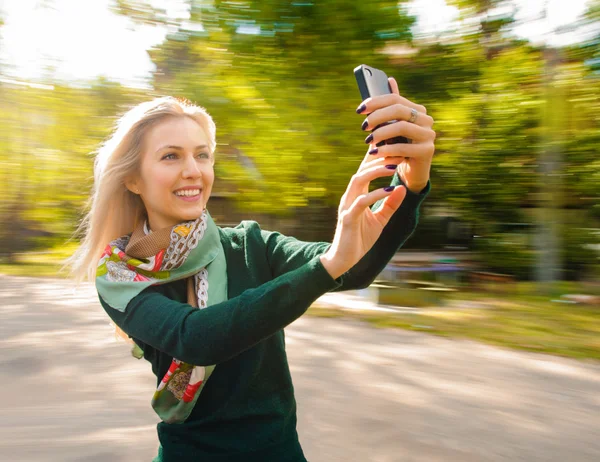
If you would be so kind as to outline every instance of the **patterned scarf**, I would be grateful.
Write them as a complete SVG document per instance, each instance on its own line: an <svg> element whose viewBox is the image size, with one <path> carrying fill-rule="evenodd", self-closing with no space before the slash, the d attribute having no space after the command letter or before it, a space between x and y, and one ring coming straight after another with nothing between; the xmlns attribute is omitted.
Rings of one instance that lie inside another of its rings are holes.
<svg viewBox="0 0 600 462"><path fill-rule="evenodd" d="M148 231L146 222L142 223L131 233L109 243L99 261L96 280L96 287L99 294L111 307L124 312L130 300L150 286L187 278L187 303L200 309L227 300L227 279L226 262L218 230L208 211L204 211L198 219L152 232ZM152 406L165 423L183 423L190 414L204 385L216 366L195 366L173 358L170 368L157 388L152 399ZM136 345L132 352L139 360L143 353Z"/></svg>

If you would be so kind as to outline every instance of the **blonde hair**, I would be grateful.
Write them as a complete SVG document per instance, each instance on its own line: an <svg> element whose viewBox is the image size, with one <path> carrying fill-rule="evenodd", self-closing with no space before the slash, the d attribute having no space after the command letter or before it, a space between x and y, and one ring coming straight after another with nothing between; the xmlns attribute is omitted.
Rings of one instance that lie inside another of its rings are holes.
<svg viewBox="0 0 600 462"><path fill-rule="evenodd" d="M210 153L214 163L216 127L211 117L204 108L197 106L186 100L170 97L161 97L137 105L129 110L119 119L112 135L97 151L94 164L94 186L86 207L90 209L75 232L75 236L83 234L81 245L65 263L71 277L79 285L83 280L95 281L97 264L104 249L109 242L133 231L138 222L146 217L146 211L141 198L126 188L125 181L139 173L141 162L142 144L146 133L163 120L174 117L188 117L197 122L204 131L208 139Z"/></svg>

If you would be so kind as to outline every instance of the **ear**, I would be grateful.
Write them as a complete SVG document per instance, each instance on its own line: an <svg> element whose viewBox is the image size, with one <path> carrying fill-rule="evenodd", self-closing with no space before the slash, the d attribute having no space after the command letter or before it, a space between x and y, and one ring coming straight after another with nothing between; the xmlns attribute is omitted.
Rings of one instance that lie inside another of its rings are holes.
<svg viewBox="0 0 600 462"><path fill-rule="evenodd" d="M136 179L126 179L124 182L125 187L131 192L135 194L139 195L139 190L138 183Z"/></svg>

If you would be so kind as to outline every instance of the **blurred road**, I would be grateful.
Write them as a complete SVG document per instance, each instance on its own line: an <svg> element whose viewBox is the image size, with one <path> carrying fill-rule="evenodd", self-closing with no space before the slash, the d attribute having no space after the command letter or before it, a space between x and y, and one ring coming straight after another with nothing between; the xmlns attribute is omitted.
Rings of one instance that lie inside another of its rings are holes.
<svg viewBox="0 0 600 462"><path fill-rule="evenodd" d="M297 392L300 439L310 462L366 461L381 462L404 461L600 461L600 365L491 347L468 341L452 340L400 330L380 330L349 320L303 317L287 329L288 353ZM111 328L91 285L86 285L76 294L68 281L0 276L0 410L0 460L26 462L150 462L157 449L156 418L149 404L155 383L148 364L131 358L127 346L114 342Z"/></svg>

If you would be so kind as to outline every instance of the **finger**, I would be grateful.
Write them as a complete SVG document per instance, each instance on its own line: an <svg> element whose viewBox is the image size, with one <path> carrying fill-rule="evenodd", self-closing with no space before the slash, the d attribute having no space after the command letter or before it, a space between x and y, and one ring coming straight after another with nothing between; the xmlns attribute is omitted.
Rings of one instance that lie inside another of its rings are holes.
<svg viewBox="0 0 600 462"><path fill-rule="evenodd" d="M406 196L406 188L400 185L395 187L394 191L384 200L382 204L373 214L382 226L386 225L394 214L398 209L402 203Z"/></svg>
<svg viewBox="0 0 600 462"><path fill-rule="evenodd" d="M397 83L394 77L388 77L388 80L392 93L399 95L399 88Z"/></svg>
<svg viewBox="0 0 600 462"><path fill-rule="evenodd" d="M427 142L413 143L398 143L379 146L371 150L372 154L367 155L372 158L375 157L381 159L386 163L391 163L400 161L404 158L424 158L433 157L435 150L435 146L433 141L425 141ZM365 160L361 166L367 168L372 165L370 164L372 161Z"/></svg>
<svg viewBox="0 0 600 462"><path fill-rule="evenodd" d="M375 190L367 194L362 195L357 198L347 210L343 217L346 220L353 221L357 220L366 209L374 204L379 200L384 199L382 204L377 211L372 213L383 228L388 222L391 217L401 204L406 195L406 189L402 186L397 186L392 190L386 190L388 187Z"/></svg>
<svg viewBox="0 0 600 462"><path fill-rule="evenodd" d="M358 173L371 168L379 166L393 165L397 166L404 161L407 155L383 155L378 153L373 155L369 155L370 160L364 160L357 172Z"/></svg>
<svg viewBox="0 0 600 462"><path fill-rule="evenodd" d="M391 121L404 120L409 121L413 115L412 111L416 109L398 103L376 110L370 114L368 116L363 123L362 128L364 130L373 130L379 125ZM433 125L433 118L426 114L417 111L417 115L416 119L413 123L430 129Z"/></svg>
<svg viewBox="0 0 600 462"><path fill-rule="evenodd" d="M416 109L419 112L423 114L427 114L427 110L426 107L420 104L415 103L408 99L400 95L400 97L404 104L409 107Z"/></svg>
<svg viewBox="0 0 600 462"><path fill-rule="evenodd" d="M415 124L410 123L406 121L400 121L386 125L375 130L365 139L365 142L374 146L379 142L399 136L403 136L416 142L429 141L433 141L435 138L435 132L429 128L421 127Z"/></svg>
<svg viewBox="0 0 600 462"><path fill-rule="evenodd" d="M370 182L381 177L388 177L393 176L397 168L397 163L391 163L383 165L383 164L362 170L357 171L357 173L353 175L349 182L346 190L340 202L340 206L341 210L346 210L359 196L368 192L369 188ZM389 168L385 166L389 164Z"/></svg>
<svg viewBox="0 0 600 462"><path fill-rule="evenodd" d="M375 154L369 154L370 150L366 155L358 169L357 172L360 172L366 169L374 167L380 165L384 165L388 164L397 163L403 159L391 158L393 157L378 156L379 151Z"/></svg>
<svg viewBox="0 0 600 462"><path fill-rule="evenodd" d="M397 82L394 77L389 77L388 79L392 93L398 95L401 99L405 101L405 105L409 107L413 108L422 113L427 115L427 111L425 106L420 105L415 103L400 95L399 88Z"/></svg>
<svg viewBox="0 0 600 462"><path fill-rule="evenodd" d="M366 168L372 167L378 164L382 164L385 165L385 155L380 154L380 148L372 148L369 146L361 163L357 171L358 173ZM397 161L402 159L387 159L391 161L386 163L392 163L392 161Z"/></svg>
<svg viewBox="0 0 600 462"><path fill-rule="evenodd" d="M396 93L390 93L388 94L370 97L363 101L357 110L357 113L362 114L369 114L378 109L398 103L415 109L419 112L425 114L428 112L424 105L417 104Z"/></svg>
<svg viewBox="0 0 600 462"><path fill-rule="evenodd" d="M358 170L356 174L352 177L349 183L349 189L351 189L355 186L361 190L369 185L373 180L384 177L392 176L396 170L401 159L399 158L393 161L386 163L382 161L370 167Z"/></svg>
<svg viewBox="0 0 600 462"><path fill-rule="evenodd" d="M396 156L400 158L396 158L395 159L396 155L392 155L386 156L381 150L380 152L381 147L377 148L378 147L373 148L369 146L361 163L357 171L357 173L367 168L373 167L377 165L384 165L393 163L397 163L402 160L403 156Z"/></svg>

